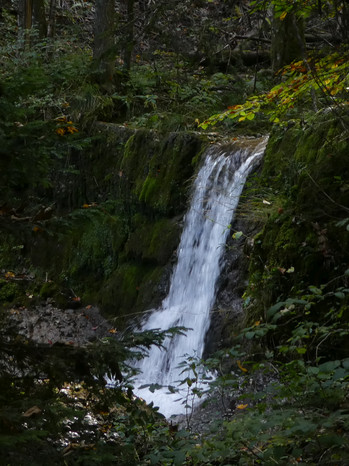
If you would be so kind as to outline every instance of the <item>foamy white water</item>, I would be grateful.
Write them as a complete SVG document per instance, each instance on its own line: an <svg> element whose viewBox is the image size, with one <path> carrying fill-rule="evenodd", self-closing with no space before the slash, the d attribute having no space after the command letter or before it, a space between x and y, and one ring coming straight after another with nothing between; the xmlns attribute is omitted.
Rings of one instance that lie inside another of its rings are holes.
<svg viewBox="0 0 349 466"><path fill-rule="evenodd" d="M232 144L229 148L216 145L209 148L205 155L205 160L195 180L190 208L185 217L184 226L178 251L178 260L171 279L169 293L162 303L161 307L153 312L143 326L141 330L158 329L165 330L172 327L180 326L190 328L186 336L178 335L164 342L165 350L153 347L146 358L138 365L141 372L136 381L135 394L150 403L152 401L166 417L185 412L185 407L175 394L168 394L168 388L163 388L152 393L147 389L138 389L145 384L157 384L165 386L176 386L178 381L184 378L178 365L183 359L184 355L196 355L201 358L204 348L204 339L210 323L210 312L215 302L215 285L220 273L220 262L231 223L244 185L248 175L262 156L267 142L267 138L256 140L245 140Z"/></svg>

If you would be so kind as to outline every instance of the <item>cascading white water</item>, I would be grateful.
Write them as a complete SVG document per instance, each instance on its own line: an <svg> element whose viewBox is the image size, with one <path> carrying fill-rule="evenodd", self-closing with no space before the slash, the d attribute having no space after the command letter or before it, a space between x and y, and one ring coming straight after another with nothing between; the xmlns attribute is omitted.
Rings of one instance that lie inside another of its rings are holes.
<svg viewBox="0 0 349 466"><path fill-rule="evenodd" d="M149 356L140 363L139 367L142 372L137 379L135 393L159 408L166 417L184 412L183 404L176 401L178 397L169 395L167 389L157 390L153 393L146 389L136 389L144 384L175 385L180 378L181 369L177 367L184 355L196 355L201 358L203 352L205 335L210 323L209 315L215 299L215 284L220 272L220 261L229 230L228 226L231 222L247 177L255 164L263 154L267 138L236 142L231 147L212 146L206 151L204 163L197 176L194 186L190 209L186 215L178 253L178 260L171 279L169 294L162 303L161 307L153 312L141 330L158 329L165 330L169 328L179 326L191 329L186 336L180 335L164 341L165 351L154 347L149 351Z"/></svg>

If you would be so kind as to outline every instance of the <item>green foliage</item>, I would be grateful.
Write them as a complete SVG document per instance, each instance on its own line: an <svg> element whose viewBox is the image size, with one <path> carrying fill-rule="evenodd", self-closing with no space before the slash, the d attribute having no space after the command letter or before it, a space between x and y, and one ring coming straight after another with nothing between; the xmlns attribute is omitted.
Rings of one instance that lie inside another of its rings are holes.
<svg viewBox="0 0 349 466"><path fill-rule="evenodd" d="M305 59L287 66L280 72L283 77L282 82L274 87L267 93L251 97L243 104L229 107L225 112L213 115L199 126L205 129L226 119L236 119L240 122L247 120L253 120L257 114L262 113L268 116L271 123L280 123L283 118L284 123L289 120L293 108L300 105L304 108L310 108L314 102L312 92L317 92L319 101L322 106L333 106L330 110L335 116L339 116L347 104L348 68L348 62L345 50L343 53L335 53L322 58Z"/></svg>
<svg viewBox="0 0 349 466"><path fill-rule="evenodd" d="M189 356L182 363L181 397L187 408L187 424L195 430L192 406L201 399L212 409L220 409L208 430L196 439L194 447L190 436L182 450L186 455L186 464L286 464L347 464L349 456L348 380L349 376L348 349L348 253L347 210L342 180L346 169L347 153L342 151L340 142L345 135L338 121L324 123L324 117L320 116L315 136L313 126L302 140L303 129L276 130L267 153L262 174L252 185L262 189L257 200L261 203L265 200L269 215L264 217L265 229L255 238L251 256L250 284L244 298L248 324L233 338L233 348L222 350L204 362ZM307 184L306 179L310 181L308 194L301 195ZM312 174L303 176L308 167ZM320 209L309 199L316 199ZM329 147L333 156L327 157Z"/></svg>
<svg viewBox="0 0 349 466"><path fill-rule="evenodd" d="M170 134L160 140L154 137L154 133L145 130L136 132L127 142L123 158L120 165L123 175L131 182L133 196L153 211L168 216L182 210L187 197L187 190L184 184L189 179L193 172L192 160L200 149L201 141L194 136L186 133Z"/></svg>
<svg viewBox="0 0 349 466"><path fill-rule="evenodd" d="M125 87L125 94L115 93L112 97L114 101L124 106L126 111L126 117L130 122L132 126L153 128L170 131L182 129L196 128L197 120L206 116L207 111L219 110L228 94L231 99L236 99L236 93L241 92L243 85L237 88L235 77L225 73L215 73L209 76L202 70L193 70L190 74L191 64L183 60L173 68L173 61L177 58L167 54L162 54L158 51L154 53L154 66L145 63L135 65L130 72L130 78ZM221 89L221 93L216 91Z"/></svg>
<svg viewBox="0 0 349 466"><path fill-rule="evenodd" d="M0 302L2 306L3 304L4 303L11 303L17 295L19 292L18 286L16 283L1 279L0 282Z"/></svg>
<svg viewBox="0 0 349 466"><path fill-rule="evenodd" d="M163 417L142 401L133 397L129 379L135 372L129 365L130 359L141 359L152 344L161 347L164 338L173 336L182 331L178 328L163 332L126 333L122 338L107 338L82 348L65 345L37 345L13 335L5 341L2 334L0 342L2 353L0 364L0 442L2 454L1 460L7 464L17 463L44 464L106 464L143 464L145 457L160 448L165 448L171 441L171 432ZM117 382L114 388L105 387L105 376L121 378L120 366L123 370L124 380ZM11 366L6 358L11 356Z"/></svg>
<svg viewBox="0 0 349 466"><path fill-rule="evenodd" d="M152 464L156 465L283 464L348 464L348 437L348 268L343 252L341 262L331 252L336 241L347 250L346 170L345 159L339 160L332 136L343 143L342 156L346 149L346 135L325 131L315 135L301 153L300 148L293 159L273 142L276 156L269 162L268 187L258 193L256 216L268 224L264 232L256 238L251 279L244 303L250 319L231 349L222 350L205 361L188 355L182 363L181 396L186 407L188 428L193 424L193 406L198 399L219 403L221 415L204 436L174 429L151 407L132 397L132 357L139 360L152 343L161 346L164 335L156 331L140 335L127 332L119 339L108 338L82 348L36 345L17 336L1 336L0 419L1 460L8 464ZM131 70L128 82L122 82L115 94L106 97L88 78L90 54L75 41L43 42L34 41L32 49L19 51L10 17L7 12L6 43L0 40L4 90L0 98L1 144L0 198L17 206L31 191L50 187L53 180L52 168L59 166L68 183L88 175L82 162L78 170L71 157L91 143L82 133L95 118L122 121L125 113L131 125L167 130L194 129L207 113L217 112L228 100L233 107L202 124L202 128L225 118L260 124L265 114L273 123L284 118L297 127L298 136L314 130L296 125L295 120L305 108L331 106L330 115L341 118L347 105L347 52L295 63L283 70L282 83L240 105L248 92L263 92L249 75L242 77L216 71L214 42L223 34L209 15L203 19L198 42L211 72L190 63L167 31L165 39L176 51L157 50L146 63L139 60ZM46 254L47 267L55 265L69 285L101 289L108 306L114 308L121 302L128 311L133 310L143 287L160 274L158 265L168 261L160 240L172 241L173 223L160 215L177 213L188 197L182 183L190 177L198 147L188 142L189 135L174 136L158 145L155 133L139 133L128 142L123 159L108 179L112 185L117 177L130 182L132 193L122 193L118 208L92 203L65 215L41 222L31 233L37 257ZM290 13L308 17L321 2L276 1L272 1L279 21ZM10 269L12 258L27 243L2 236L0 268ZM198 2L192 16L204 16L201 7L224 5L241 24L246 18L242 4L231 11L230 2ZM321 191L334 208L323 213L332 219L316 227L319 202L301 203L305 198L314 199ZM0 297L9 304L17 294L16 281L0 280ZM126 377L114 390L105 386L104 374L118 379L121 367ZM77 207L89 197L78 185L70 193ZM57 287L49 282L41 287L41 297L50 297ZM180 15L187 10L188 2L173 2ZM90 2L74 3L71 10L90 8ZM148 217L137 221L133 210L140 209ZM194 35L191 27L180 29L182 36ZM295 140L283 134L284 144L293 145ZM321 153L314 150L316 138L321 139ZM331 275L326 283L321 275L324 270ZM329 16L335 3L326 2ZM54 259L50 253L53 249L60 251ZM126 253L119 254L126 241ZM234 25L231 16L224 22ZM147 260L146 267L136 261ZM244 234L236 231L235 240ZM27 412L38 405L38 411Z"/></svg>
<svg viewBox="0 0 349 466"><path fill-rule="evenodd" d="M0 247L0 269L7 271L13 267L14 263L13 259L14 255L18 254L24 249L24 245L19 243L14 236L7 232L7 233L3 232L2 235ZM22 266L24 265L18 262L17 266Z"/></svg>
<svg viewBox="0 0 349 466"><path fill-rule="evenodd" d="M337 349L346 345L349 331L348 323L341 310L344 303L349 302L349 290L341 287L333 291L325 292L326 286L312 287L300 298L290 298L271 307L267 314L270 321L264 322L256 321L252 326L245 328L237 338L233 348L220 351L204 362L194 358L187 358L181 365L185 378L180 382L188 388L184 399L188 409L187 418L188 426L191 427L193 403L204 397L206 405L214 401L221 405L220 411L224 413L225 421L218 416L208 432L192 447L188 441L185 447L187 464L252 464L256 461L262 464L292 464L300 461L309 464L346 464L349 457L348 441L349 437L348 391L349 363L346 350L341 356ZM328 313L322 317L320 310L325 301Z"/></svg>
<svg viewBox="0 0 349 466"><path fill-rule="evenodd" d="M73 276L80 277L84 275L84 270L90 274L92 273L97 281L102 277L107 278L115 267L117 263L118 254L126 238L127 228L122 218L108 213L104 206L93 206L73 211L67 219L70 223L71 233L72 237L77 239L76 243L72 245L74 252L69 258L70 262L67 266L69 273Z"/></svg>
<svg viewBox="0 0 349 466"><path fill-rule="evenodd" d="M13 198L20 197L37 187L50 188L50 171L60 158L66 157L72 150L81 150L90 140L80 133L72 119L77 116L77 108L70 109L76 95L84 84L89 64L88 54L67 42L56 42L47 40L46 42L36 42L30 50L17 50L18 44L10 42L1 46L1 65L3 70L2 79L3 93L0 99L0 120L1 124L0 135L1 144L0 155L1 160L0 195L2 201L13 202Z"/></svg>
<svg viewBox="0 0 349 466"><path fill-rule="evenodd" d="M333 17L340 12L343 8L337 1L333 0L323 2L320 0L297 0L290 2L286 0L268 0L262 3L257 1L249 2L254 11L263 10L271 7L274 9L275 15L278 19L283 20L287 14L292 14L298 17L308 18L312 15L317 14L321 17L323 15L323 20Z"/></svg>

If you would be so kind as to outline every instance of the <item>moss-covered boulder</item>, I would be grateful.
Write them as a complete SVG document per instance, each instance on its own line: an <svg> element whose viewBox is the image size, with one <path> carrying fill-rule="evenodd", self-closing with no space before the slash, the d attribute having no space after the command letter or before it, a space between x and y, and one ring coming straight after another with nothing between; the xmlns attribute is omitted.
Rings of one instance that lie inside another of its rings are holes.
<svg viewBox="0 0 349 466"><path fill-rule="evenodd" d="M199 138L188 133L172 133L168 136L160 138L158 134L152 131L139 130L129 139L125 147L125 152L120 165L120 174L126 179L135 198L147 207L159 213L172 216L182 212L186 203L190 177L194 174L193 160L203 144Z"/></svg>
<svg viewBox="0 0 349 466"><path fill-rule="evenodd" d="M311 285L318 287L322 286L337 287L345 284L345 272L349 267L349 240L346 226L349 222L349 170L346 134L340 120L332 120L323 115L318 115L305 127L297 125L291 128L276 130L271 136L265 156L264 164L258 184L258 189L265 193L271 202L269 216L262 231L255 239L250 264L250 279L248 295L254 297L253 306L249 307L249 320L265 317L267 309L276 302L302 294Z"/></svg>
<svg viewBox="0 0 349 466"><path fill-rule="evenodd" d="M153 267L137 262L127 262L118 267L104 284L101 291L99 300L102 307L108 314L116 317L119 321L120 325L124 323L121 317L130 316L134 319L140 314L149 308L156 298L154 294L162 273L162 267ZM159 300L155 300L157 305Z"/></svg>
<svg viewBox="0 0 349 466"><path fill-rule="evenodd" d="M55 202L48 218L34 214L23 225L22 245L23 259L27 258L37 277L37 294L43 299L52 298L63 307L64 302L78 296L83 304L99 304L109 315L118 316L140 312L161 301L165 287L164 277L168 277L174 252L179 242L181 227L181 219L185 211L193 175L199 162L204 143L198 136L187 133L160 134L154 131L133 130L117 125L100 123L95 125L95 135L90 148L85 151L70 154L69 170L59 176L52 175L52 195ZM6 253L2 261L4 268L14 264L10 256L13 248L19 243L15 233L10 242L4 239L0 246ZM11 290L3 289L7 296ZM46 212L44 205L39 212Z"/></svg>
<svg viewBox="0 0 349 466"><path fill-rule="evenodd" d="M132 233L131 231L124 249L130 259L138 259L147 262L163 266L171 259L174 249L178 246L181 227L178 222L179 218L161 218L152 222L150 222L144 215L138 214L134 216L132 223L133 223Z"/></svg>
<svg viewBox="0 0 349 466"><path fill-rule="evenodd" d="M35 295L41 300L52 299L62 307L78 296L83 305L96 304L113 316L117 316L141 312L160 302L165 289L174 252L180 242L181 220L186 209L192 178L199 163L205 143L197 135L184 132L162 134L158 132L146 130L133 130L123 126L99 122L93 126L90 146L71 151L65 160L57 160L57 170L51 170L51 188L45 192L35 193L36 197L18 215L18 223L11 222L9 212L10 234L3 234L0 240L0 265L3 270L13 270L17 273L25 267L32 270L36 278ZM0 299L7 304L17 298L16 284L4 282L0 287Z"/></svg>

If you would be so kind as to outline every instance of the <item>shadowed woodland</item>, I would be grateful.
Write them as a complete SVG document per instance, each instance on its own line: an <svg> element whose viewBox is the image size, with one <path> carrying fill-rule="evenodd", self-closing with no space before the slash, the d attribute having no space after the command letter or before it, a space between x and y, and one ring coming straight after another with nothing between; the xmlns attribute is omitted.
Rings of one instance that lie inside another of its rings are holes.
<svg viewBox="0 0 349 466"><path fill-rule="evenodd" d="M285 465L298 464L343 466L349 463L348 335L349 251L348 97L349 3L344 0L183 0L179 1L127 0L1 0L0 11L0 465ZM180 386L185 389L186 417L167 421L156 408L133 395L136 360L144 358L152 345L161 346L165 338L187 331L182 328L138 332L135 327L150 310L159 306L167 293L192 186L207 146L270 134L263 161L249 177L229 232L204 360L187 354L183 359ZM205 400L200 408L192 408L199 399Z"/></svg>

